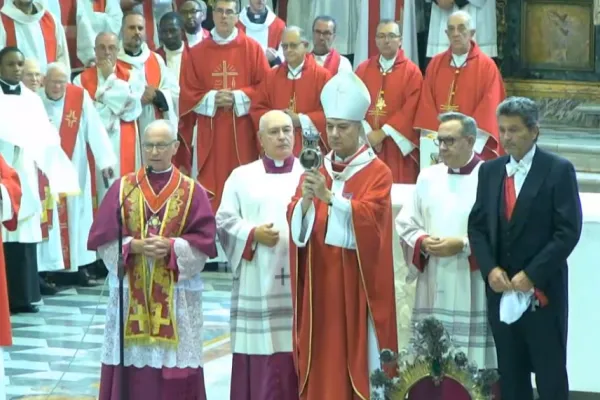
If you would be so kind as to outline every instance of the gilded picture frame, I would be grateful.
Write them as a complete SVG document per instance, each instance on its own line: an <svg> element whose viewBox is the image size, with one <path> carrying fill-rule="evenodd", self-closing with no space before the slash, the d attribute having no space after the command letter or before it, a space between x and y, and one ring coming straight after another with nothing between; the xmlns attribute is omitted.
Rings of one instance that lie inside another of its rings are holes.
<svg viewBox="0 0 600 400"><path fill-rule="evenodd" d="M529 69L559 71L594 71L595 61L594 0L524 0L522 4L521 37L521 49L522 65Z"/></svg>

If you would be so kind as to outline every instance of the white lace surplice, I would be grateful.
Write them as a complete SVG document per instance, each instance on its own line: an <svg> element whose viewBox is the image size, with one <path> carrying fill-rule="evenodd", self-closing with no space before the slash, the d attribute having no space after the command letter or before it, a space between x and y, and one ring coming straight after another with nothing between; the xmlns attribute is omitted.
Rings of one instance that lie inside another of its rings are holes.
<svg viewBox="0 0 600 400"><path fill-rule="evenodd" d="M198 368L203 366L202 354L203 350L202 330L203 324L202 299L202 282L200 274L208 257L200 251L192 246L184 239L176 238L174 244L174 250L179 271L179 279L175 286L174 297L174 309L176 316L176 329L178 336L178 345L176 349L166 347L159 345L131 345L125 344L125 366L161 368ZM118 257L118 244L116 240L100 247L97 251L109 270L109 297L107 309L103 350L101 360L104 365L119 365L119 332L117 263ZM124 280L124 299L125 321L127 317L127 311L129 307L129 284L127 274ZM154 265L153 260L148 260L148 267L151 271ZM125 246L131 241L132 237L126 237L123 242Z"/></svg>

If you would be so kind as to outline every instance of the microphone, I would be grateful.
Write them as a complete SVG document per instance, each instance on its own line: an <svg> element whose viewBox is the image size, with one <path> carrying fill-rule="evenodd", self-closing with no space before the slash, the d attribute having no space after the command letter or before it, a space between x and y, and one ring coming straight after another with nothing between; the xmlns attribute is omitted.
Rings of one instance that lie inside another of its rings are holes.
<svg viewBox="0 0 600 400"><path fill-rule="evenodd" d="M109 187L109 180L107 179L111 178L111 180L114 176L114 172L112 168L109 168L109 177L106 177L103 173L103 182L106 189L110 188Z"/></svg>
<svg viewBox="0 0 600 400"><path fill-rule="evenodd" d="M129 197L153 169L151 166L146 166L142 178L138 180L131 190L123 197L117 210L118 236L118 248L119 250L117 266L118 274L118 281L119 323L119 363L120 385L120 400L129 400L127 382L126 381L124 360L125 334L125 320L123 306L124 308L124 289L125 261L123 255L123 223L122 212L125 202Z"/></svg>

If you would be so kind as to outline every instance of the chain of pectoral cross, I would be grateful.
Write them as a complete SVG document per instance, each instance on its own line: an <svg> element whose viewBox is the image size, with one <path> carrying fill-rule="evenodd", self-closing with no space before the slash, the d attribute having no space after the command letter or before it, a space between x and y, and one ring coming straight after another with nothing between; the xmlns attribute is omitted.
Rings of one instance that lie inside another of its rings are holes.
<svg viewBox="0 0 600 400"><path fill-rule="evenodd" d="M456 68L453 80L448 95L447 104L441 106L441 111L446 112L454 112L459 111L459 106L453 103L456 95L457 82L461 70L466 63L466 59L459 67L456 64L453 58L452 60L452 65Z"/></svg>

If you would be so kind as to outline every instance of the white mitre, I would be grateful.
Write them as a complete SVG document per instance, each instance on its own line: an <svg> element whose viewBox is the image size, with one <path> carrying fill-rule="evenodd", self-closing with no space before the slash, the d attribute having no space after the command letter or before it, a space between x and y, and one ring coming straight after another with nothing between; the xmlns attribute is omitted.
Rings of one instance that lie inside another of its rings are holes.
<svg viewBox="0 0 600 400"><path fill-rule="evenodd" d="M367 88L360 78L351 71L341 71L332 77L324 86L320 97L326 118L339 119L353 121L363 121L371 103L370 94Z"/></svg>

